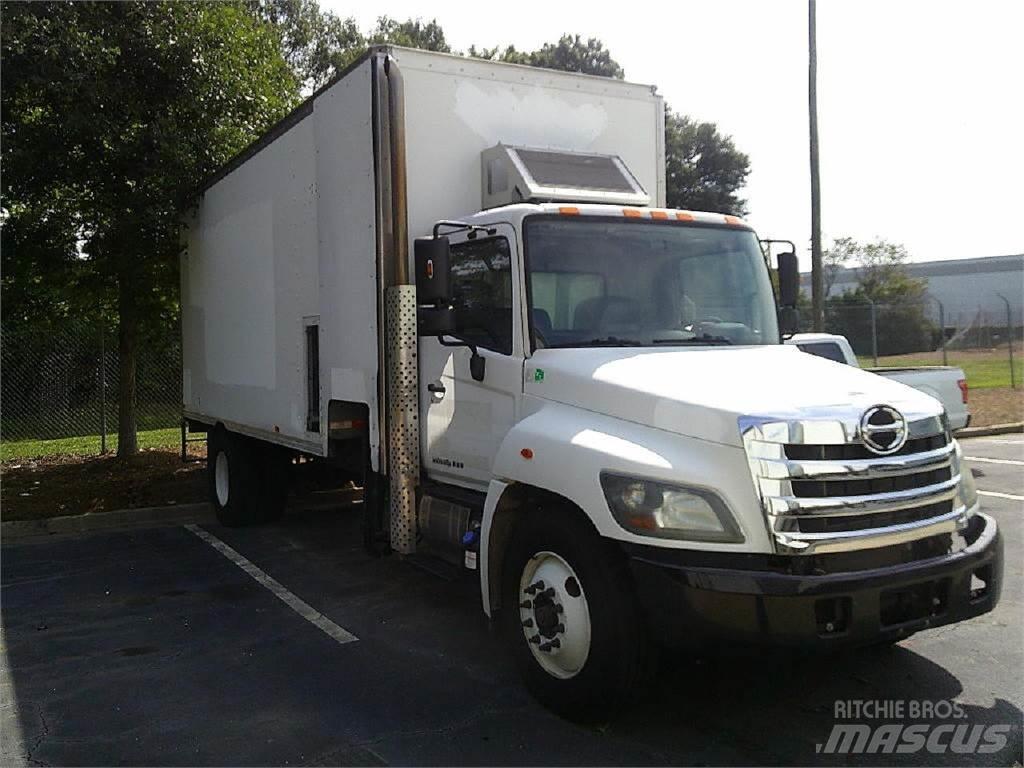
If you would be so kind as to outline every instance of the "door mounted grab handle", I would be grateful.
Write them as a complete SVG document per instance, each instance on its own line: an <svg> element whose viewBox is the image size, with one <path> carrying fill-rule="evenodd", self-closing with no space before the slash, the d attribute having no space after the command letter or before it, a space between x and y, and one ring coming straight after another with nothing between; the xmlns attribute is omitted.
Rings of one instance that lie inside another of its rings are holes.
<svg viewBox="0 0 1024 768"><path fill-rule="evenodd" d="M432 393L439 394L444 394L446 390L445 386L441 383L431 383L427 385L427 390Z"/></svg>

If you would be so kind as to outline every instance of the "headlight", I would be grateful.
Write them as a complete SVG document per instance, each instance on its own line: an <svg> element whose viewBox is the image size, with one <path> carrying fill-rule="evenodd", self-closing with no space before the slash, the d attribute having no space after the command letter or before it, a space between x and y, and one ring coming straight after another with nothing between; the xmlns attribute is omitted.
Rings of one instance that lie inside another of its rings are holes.
<svg viewBox="0 0 1024 768"><path fill-rule="evenodd" d="M729 542L743 542L743 536L723 500L715 493L706 489L672 485L644 479L605 472L600 477L602 488L609 507L617 522L629 531L645 536L702 541Z"/></svg>

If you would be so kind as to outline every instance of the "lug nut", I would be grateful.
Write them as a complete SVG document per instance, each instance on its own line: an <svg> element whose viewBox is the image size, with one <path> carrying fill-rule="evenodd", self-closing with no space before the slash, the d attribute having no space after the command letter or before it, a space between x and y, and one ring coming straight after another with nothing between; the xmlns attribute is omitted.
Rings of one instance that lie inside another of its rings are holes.
<svg viewBox="0 0 1024 768"><path fill-rule="evenodd" d="M532 619L528 618L522 621L522 627L527 628L532 628L534 623Z"/></svg>
<svg viewBox="0 0 1024 768"><path fill-rule="evenodd" d="M539 646L539 651L549 652L553 649L560 648L560 642L557 638L550 641Z"/></svg>
<svg viewBox="0 0 1024 768"><path fill-rule="evenodd" d="M545 588L545 584L541 579L525 589L525 592L531 595L535 594L536 592Z"/></svg>
<svg viewBox="0 0 1024 768"><path fill-rule="evenodd" d="M552 588L548 588L536 596L539 598L550 598L555 596L555 590Z"/></svg>
<svg viewBox="0 0 1024 768"><path fill-rule="evenodd" d="M565 628L563 624L559 623L554 629L554 630L556 634L565 632Z"/></svg>
<svg viewBox="0 0 1024 768"><path fill-rule="evenodd" d="M538 644L541 642L539 633L533 636L528 638L528 642L532 643L533 644Z"/></svg>
<svg viewBox="0 0 1024 768"><path fill-rule="evenodd" d="M532 602L529 600L525 600L519 604L519 607L523 609L527 609L532 608Z"/></svg>

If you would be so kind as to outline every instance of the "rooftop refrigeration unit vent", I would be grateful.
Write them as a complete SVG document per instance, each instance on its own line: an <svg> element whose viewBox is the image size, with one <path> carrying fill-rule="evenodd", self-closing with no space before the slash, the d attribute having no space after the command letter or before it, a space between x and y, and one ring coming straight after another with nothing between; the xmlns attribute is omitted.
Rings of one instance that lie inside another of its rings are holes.
<svg viewBox="0 0 1024 768"><path fill-rule="evenodd" d="M619 157L611 155L516 147L499 144L482 152L482 207L486 209L519 202L569 202L602 203L643 206L650 204L650 197Z"/></svg>

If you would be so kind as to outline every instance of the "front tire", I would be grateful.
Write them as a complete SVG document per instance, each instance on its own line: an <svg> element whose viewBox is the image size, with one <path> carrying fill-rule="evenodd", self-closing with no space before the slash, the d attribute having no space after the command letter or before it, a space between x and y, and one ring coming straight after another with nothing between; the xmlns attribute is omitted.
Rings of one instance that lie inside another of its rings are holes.
<svg viewBox="0 0 1024 768"><path fill-rule="evenodd" d="M621 705L634 697L645 678L649 647L638 613L627 565L619 553L587 524L564 510L552 509L528 513L514 530L504 566L501 620L504 633L529 692L545 706L572 721L591 722L610 718Z"/></svg>

